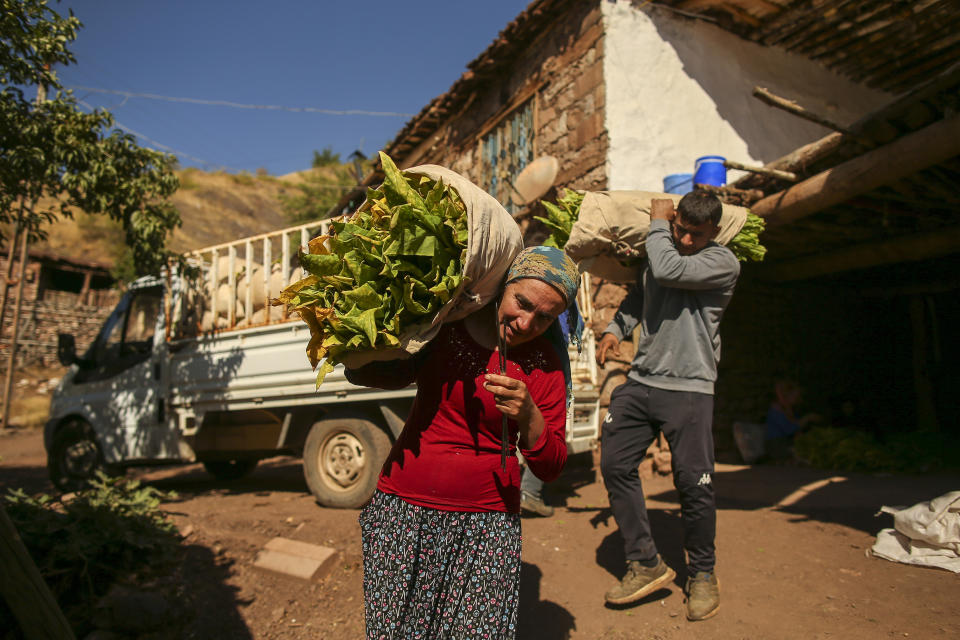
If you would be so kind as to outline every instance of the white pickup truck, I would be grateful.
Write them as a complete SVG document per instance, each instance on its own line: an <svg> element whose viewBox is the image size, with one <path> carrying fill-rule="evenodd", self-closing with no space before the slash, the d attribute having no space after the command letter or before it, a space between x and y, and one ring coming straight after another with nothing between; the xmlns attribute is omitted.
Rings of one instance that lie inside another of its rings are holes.
<svg viewBox="0 0 960 640"><path fill-rule="evenodd" d="M259 460L278 455L301 455L307 484L320 505L355 508L371 496L382 461L402 428L416 391L415 385L395 392L355 386L346 381L342 367L329 374L318 390L305 354L310 331L302 321L266 304L287 283L302 277L299 269L289 267L297 246L305 246L311 236L324 231L326 222L317 222L195 251L188 258L201 269L202 287L174 275L141 278L131 285L82 358L77 355L73 336L60 335L59 359L71 367L54 393L44 437L52 483L65 491L80 485L98 469L120 471L126 466L202 462L207 471L222 479L235 479L252 471ZM598 434L599 410L593 335L587 330L582 353L571 350L576 399L567 426L568 451L576 454L593 448ZM584 278L578 302L588 324L592 310L588 279Z"/></svg>

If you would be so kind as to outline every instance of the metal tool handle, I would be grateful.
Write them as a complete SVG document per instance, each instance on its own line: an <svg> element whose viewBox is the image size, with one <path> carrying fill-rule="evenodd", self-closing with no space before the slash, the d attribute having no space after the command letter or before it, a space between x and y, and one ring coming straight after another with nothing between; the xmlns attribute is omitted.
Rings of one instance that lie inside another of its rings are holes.
<svg viewBox="0 0 960 640"><path fill-rule="evenodd" d="M495 321L499 358L500 374L505 376L507 373L506 344L499 318L499 301L495 302ZM507 417L503 414L502 419L501 448L501 466L503 471L506 471L506 460L508 452L509 431Z"/></svg>

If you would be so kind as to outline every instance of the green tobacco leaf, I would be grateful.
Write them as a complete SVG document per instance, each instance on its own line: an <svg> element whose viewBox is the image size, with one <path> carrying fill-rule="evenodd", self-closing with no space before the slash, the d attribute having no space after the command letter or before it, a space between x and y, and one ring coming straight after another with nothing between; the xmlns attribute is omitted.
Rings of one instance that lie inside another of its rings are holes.
<svg viewBox="0 0 960 640"><path fill-rule="evenodd" d="M434 212L438 207L443 198L445 189L442 180L438 180L433 185L426 197L425 202L428 211Z"/></svg>
<svg viewBox="0 0 960 640"><path fill-rule="evenodd" d="M385 176L384 183L385 192L389 195L391 191L398 197L401 202L405 202L422 211L427 208L424 201L417 191L410 186L405 178L389 156L381 151L379 155Z"/></svg>
<svg viewBox="0 0 960 640"><path fill-rule="evenodd" d="M364 343L363 336L358 334L353 336L349 339L345 345L345 349L352 349L354 350L360 348Z"/></svg>
<svg viewBox="0 0 960 640"><path fill-rule="evenodd" d="M428 313L428 308L415 299L414 286L414 282L409 279L404 284L403 296L404 306L407 311L417 315L424 315Z"/></svg>
<svg viewBox="0 0 960 640"><path fill-rule="evenodd" d="M319 388L323 382L327 374L333 371L335 367L331 361L329 357L320 365L317 373L316 384L316 388Z"/></svg>
<svg viewBox="0 0 960 640"><path fill-rule="evenodd" d="M346 316L342 316L340 319L344 326L367 338L368 342L368 346L375 346L377 331L375 317L375 309L368 309L364 311ZM348 347L354 340L352 337L347 343Z"/></svg>
<svg viewBox="0 0 960 640"><path fill-rule="evenodd" d="M383 336L383 341L386 346L390 347L394 347L399 346L400 342L396 336L389 332L385 331L381 331L378 335Z"/></svg>
<svg viewBox="0 0 960 640"><path fill-rule="evenodd" d="M338 335L334 334L327 335L322 343L322 346L328 349L334 347L341 346L345 343Z"/></svg>
<svg viewBox="0 0 960 640"><path fill-rule="evenodd" d="M380 308L383 304L383 297L368 283L364 283L363 285L355 289L343 292L343 297L361 309L375 309Z"/></svg>
<svg viewBox="0 0 960 640"><path fill-rule="evenodd" d="M339 273L342 267L341 257L331 254L321 255L302 253L299 254L299 260L302 267L315 276L324 276L335 275Z"/></svg>
<svg viewBox="0 0 960 640"><path fill-rule="evenodd" d="M336 275L328 275L321 278L324 281L342 290L346 287L354 284L354 278Z"/></svg>

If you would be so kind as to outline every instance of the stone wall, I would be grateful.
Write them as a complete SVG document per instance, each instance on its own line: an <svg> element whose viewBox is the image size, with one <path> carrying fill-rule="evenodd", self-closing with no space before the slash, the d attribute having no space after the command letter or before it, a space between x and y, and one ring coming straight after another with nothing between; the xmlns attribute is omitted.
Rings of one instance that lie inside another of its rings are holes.
<svg viewBox="0 0 960 640"><path fill-rule="evenodd" d="M96 336L105 319L109 315L119 298L119 292L98 292L98 305L79 304L79 295L66 292L46 292L44 300L24 302L21 307L17 356L17 367L32 365L52 366L57 364L57 333L69 333L75 336L78 353L83 353ZM6 370L14 312L14 302L11 295L3 320L3 332L0 336L0 370Z"/></svg>

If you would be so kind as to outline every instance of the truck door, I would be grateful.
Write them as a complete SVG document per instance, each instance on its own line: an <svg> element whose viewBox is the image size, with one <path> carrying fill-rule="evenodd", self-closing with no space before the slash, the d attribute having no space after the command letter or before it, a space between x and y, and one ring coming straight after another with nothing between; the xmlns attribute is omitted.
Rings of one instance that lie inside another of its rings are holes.
<svg viewBox="0 0 960 640"><path fill-rule="evenodd" d="M161 389L162 357L165 348L164 334L160 326L162 320L163 286L153 286L129 291L109 318L85 357L87 365L78 372L74 380L83 394L83 399L100 439L106 461L120 463L176 457L178 453L177 440L168 427L165 412L165 400Z"/></svg>

